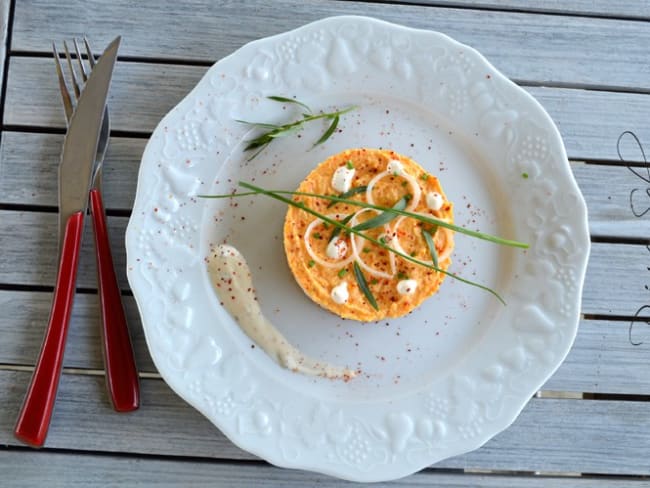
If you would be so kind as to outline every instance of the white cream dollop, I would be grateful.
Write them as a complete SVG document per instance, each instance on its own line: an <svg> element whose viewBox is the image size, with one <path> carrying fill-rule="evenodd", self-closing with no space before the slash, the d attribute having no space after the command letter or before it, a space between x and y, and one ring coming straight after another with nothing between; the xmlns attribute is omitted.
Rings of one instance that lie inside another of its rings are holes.
<svg viewBox="0 0 650 488"><path fill-rule="evenodd" d="M426 194L426 203L429 208L435 211L440 210L442 207L444 202L443 198L441 194L437 192L430 192Z"/></svg>
<svg viewBox="0 0 650 488"><path fill-rule="evenodd" d="M335 303L340 304L346 303L349 297L349 293L347 287L347 282L345 281L340 284L334 287L331 292L331 297Z"/></svg>
<svg viewBox="0 0 650 488"><path fill-rule="evenodd" d="M393 159L388 162L387 167L387 172L391 174L392 175L402 175L404 171L403 165L400 160Z"/></svg>
<svg viewBox="0 0 650 488"><path fill-rule="evenodd" d="M326 254L328 258L335 259L342 259L347 253L348 248L345 240L341 239L332 239L328 244L326 250Z"/></svg>
<svg viewBox="0 0 650 488"><path fill-rule="evenodd" d="M400 295L410 295L414 294L418 284L416 280L410 279L406 279L404 280L400 280L397 285L397 290Z"/></svg>
<svg viewBox="0 0 650 488"><path fill-rule="evenodd" d="M332 179L331 184L333 188L337 191L342 193L350 190L355 172L354 168L350 169L345 166L341 166L335 170Z"/></svg>

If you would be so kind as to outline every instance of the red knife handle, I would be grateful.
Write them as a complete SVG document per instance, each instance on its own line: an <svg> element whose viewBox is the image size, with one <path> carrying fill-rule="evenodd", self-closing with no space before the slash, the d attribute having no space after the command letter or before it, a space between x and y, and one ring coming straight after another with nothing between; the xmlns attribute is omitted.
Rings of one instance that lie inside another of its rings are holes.
<svg viewBox="0 0 650 488"><path fill-rule="evenodd" d="M78 212L69 217L66 223L58 271L49 320L38 360L14 430L16 438L35 447L40 447L44 444L51 418L63 362L65 342L74 300L77 269L82 236L84 213Z"/></svg>
<svg viewBox="0 0 650 488"><path fill-rule="evenodd" d="M102 333L103 353L106 370L107 387L111 401L115 410L121 412L126 412L138 409L139 405L139 380L120 291L115 272L109 241L104 209L101 194L98 189L90 189L90 203L93 221L102 323Z"/></svg>

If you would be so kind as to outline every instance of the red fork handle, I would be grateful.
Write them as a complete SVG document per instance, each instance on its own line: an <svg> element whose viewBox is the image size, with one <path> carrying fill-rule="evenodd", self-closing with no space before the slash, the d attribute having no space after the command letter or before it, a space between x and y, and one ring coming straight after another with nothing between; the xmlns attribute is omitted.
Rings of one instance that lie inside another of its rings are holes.
<svg viewBox="0 0 650 488"><path fill-rule="evenodd" d="M101 194L98 189L90 189L90 203L93 221L102 323L102 333L103 353L106 370L107 387L111 401L115 410L121 412L135 411L139 406L139 383L135 360L120 292L113 264Z"/></svg>
<svg viewBox="0 0 650 488"><path fill-rule="evenodd" d="M69 217L66 223L58 271L49 320L38 360L14 430L16 438L35 447L41 447L44 443L48 431L62 367L66 337L74 300L76 278L83 226L84 213L78 212Z"/></svg>

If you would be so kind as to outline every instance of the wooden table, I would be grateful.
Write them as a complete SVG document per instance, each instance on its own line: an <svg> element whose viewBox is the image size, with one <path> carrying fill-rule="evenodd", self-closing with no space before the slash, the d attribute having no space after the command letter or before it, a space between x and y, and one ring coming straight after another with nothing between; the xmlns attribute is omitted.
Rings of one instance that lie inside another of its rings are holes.
<svg viewBox="0 0 650 488"><path fill-rule="evenodd" d="M124 233L134 195L138 165L146 141L159 119L187 94L211 64L251 40L287 30L313 20L336 14L365 14L411 26L439 30L482 51L500 69L544 104L561 130L575 175L588 203L593 247L584 290L581 327L575 344L565 363L528 405L514 425L475 452L447 460L390 486L599 487L650 486L650 307L642 308L650 302L650 212L637 219L630 208L630 191L637 214L649 207L650 183L633 174L617 157L617 139L624 130L635 131L650 155L650 5L648 1L421 0L414 2L309 0L247 1L164 0L144 2L67 0L65 8L49 0L0 1L3 71L0 177L0 485L92 486L165 483L172 485L245 486L342 486L347 484L321 475L275 468L234 446L211 424L170 391L158 375L147 352L137 311L125 278ZM64 372L45 449L27 449L13 438L12 430L43 337L55 275L57 203L56 174L65 125L51 55L51 41L87 34L97 50L117 34L124 35L109 101L114 132L105 165L105 194L114 251L141 374L142 406L135 414L116 414L110 407L104 387L94 257L88 231L81 259L77 297L66 351ZM640 308L630 333L630 321Z"/></svg>

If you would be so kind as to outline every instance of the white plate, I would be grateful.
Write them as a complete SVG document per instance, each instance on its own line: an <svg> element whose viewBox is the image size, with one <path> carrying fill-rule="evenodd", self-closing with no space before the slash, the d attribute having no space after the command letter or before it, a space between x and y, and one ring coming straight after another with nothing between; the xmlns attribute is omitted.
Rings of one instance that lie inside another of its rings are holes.
<svg viewBox="0 0 650 488"><path fill-rule="evenodd" d="M407 28L364 17L335 17L319 21L290 32L251 43L214 65L195 88L157 127L144 153L132 217L127 230L128 278L138 304L149 348L159 372L174 390L218 426L235 444L277 465L313 470L352 480L371 481L400 478L442 459L475 449L513 422L520 410L565 358L577 331L581 291L589 249L586 206L573 178L558 131L540 104L502 75L476 51L438 33ZM447 278L439 293L406 318L373 324L343 321L308 301L291 276L282 251L281 232L285 209L280 203L262 199L230 201L197 199L197 194L229 192L242 179L273 189L293 189L319 161L348 147L390 147L411 157L440 178L449 199L455 203L456 223L531 243L529 251L513 250L458 235L452 270L497 289L508 303L504 307L487 293ZM312 356L363 370L364 374L347 383L299 375L281 368L251 343L221 306L210 285L204 261L211 243L225 240L239 248L250 263L263 310L290 340ZM282 139L249 163L241 148L248 129L234 120L287 121L299 115L293 107L266 100L269 95L294 96L319 110L356 104L360 108L342 118L339 132L319 148L309 149L327 124L314 123L298 137Z"/></svg>

